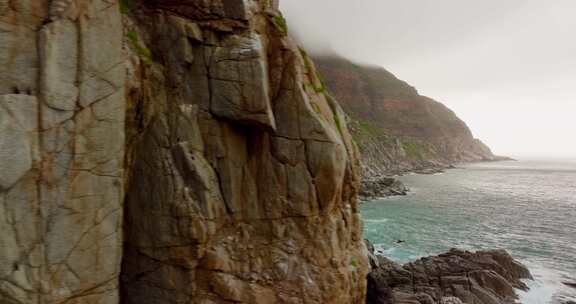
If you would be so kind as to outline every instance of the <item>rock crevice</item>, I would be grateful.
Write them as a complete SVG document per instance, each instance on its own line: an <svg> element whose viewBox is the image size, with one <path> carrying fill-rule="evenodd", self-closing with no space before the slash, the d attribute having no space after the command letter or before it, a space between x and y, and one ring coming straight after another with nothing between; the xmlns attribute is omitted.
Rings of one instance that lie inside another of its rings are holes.
<svg viewBox="0 0 576 304"><path fill-rule="evenodd" d="M371 272L368 276L368 291L366 304L426 304L443 303L512 304L517 303L516 289L523 290L528 289L523 279L533 279L527 268L515 260L505 250L496 250L471 252L453 249L446 253L430 257L426 257L404 265L400 265L380 255L375 255L373 246L369 243Z"/></svg>
<svg viewBox="0 0 576 304"><path fill-rule="evenodd" d="M357 154L346 126L344 114L326 95L313 89L309 62L288 36L276 1L204 0L170 1L26 0L0 2L0 122L0 303L101 303L363 303L367 268L357 198Z"/></svg>
<svg viewBox="0 0 576 304"><path fill-rule="evenodd" d="M131 17L131 31L138 33L143 44L149 46L153 61L148 63L134 53L134 69L147 76L136 79L133 99L129 103L142 104L148 118L134 142L126 205L126 252L124 257L122 283L127 303L177 303L189 301L192 296L198 302L299 303L305 300L314 303L362 303L364 290L365 260L360 239L361 229L356 197L356 154L347 130L338 131L334 118L344 114L334 112L324 95L305 89L309 79L303 71L304 59L292 41L274 27L267 12L276 8L261 4L245 14L252 16L246 28L218 31L213 29L225 27L212 20L209 26L198 19L178 17L177 24L168 6L158 10L144 3ZM174 37L166 36L182 28L193 28L197 24L203 41L184 41L174 46ZM155 87L154 96L136 88ZM342 287L334 290L332 283Z"/></svg>
<svg viewBox="0 0 576 304"><path fill-rule="evenodd" d="M123 187L122 183L124 148L124 70L122 65L111 71L107 68L122 61L122 35L114 30L122 27L118 6L96 0L81 4L70 1L10 1L0 17L0 123L0 176L0 299L1 303L112 303L118 300L118 277L120 272ZM101 75L100 79L82 76L91 74ZM107 46L102 49L95 49L95 44ZM104 83L116 85L107 88Z"/></svg>

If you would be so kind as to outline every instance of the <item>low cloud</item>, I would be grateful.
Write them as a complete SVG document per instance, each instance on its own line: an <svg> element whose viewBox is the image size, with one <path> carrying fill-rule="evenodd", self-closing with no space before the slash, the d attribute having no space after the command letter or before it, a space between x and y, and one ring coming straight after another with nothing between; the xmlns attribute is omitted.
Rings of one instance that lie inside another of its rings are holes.
<svg viewBox="0 0 576 304"><path fill-rule="evenodd" d="M574 38L576 1L570 0L543 1L539 0L496 0L474 1L450 0L361 0L355 1L333 0L282 0L281 5L291 31L305 48L314 53L336 53L357 61L383 66L418 88L420 92L447 104L469 124L477 136L485 141L501 154L576 154L576 141L570 140L576 132L576 120L566 117L576 115L576 42ZM538 144L536 137L546 137L546 146Z"/></svg>

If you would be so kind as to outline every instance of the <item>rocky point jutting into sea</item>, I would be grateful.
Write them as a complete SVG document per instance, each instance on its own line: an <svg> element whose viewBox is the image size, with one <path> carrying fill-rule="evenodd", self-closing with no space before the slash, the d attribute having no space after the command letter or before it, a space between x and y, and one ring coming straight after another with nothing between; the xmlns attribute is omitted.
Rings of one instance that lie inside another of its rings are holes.
<svg viewBox="0 0 576 304"><path fill-rule="evenodd" d="M367 242L370 253L371 272L368 277L368 287L367 304L432 304L436 303L449 304L515 304L518 297L514 289L525 290L529 289L521 279L531 279L532 276L527 268L513 259L506 251L498 250L471 252L453 249L446 253L431 257L426 257L404 265L400 265L380 255L375 255L373 246Z"/></svg>
<svg viewBox="0 0 576 304"><path fill-rule="evenodd" d="M328 95L311 59L290 39L276 0L243 1L239 0L121 0L0 0L0 304L51 304L290 303L365 303L369 264L358 207L359 155L347 125L347 117L336 100ZM401 153L418 153L419 142L410 142ZM401 140L381 148L402 147Z"/></svg>
<svg viewBox="0 0 576 304"><path fill-rule="evenodd" d="M397 183L392 184L386 177L410 172L425 173L435 173L460 163L506 159L494 155L487 146L474 136L464 121L457 117L455 113L439 102L419 94L416 89L379 66L355 63L338 55L315 55L314 59L325 82L326 88L339 102L350 118L349 124L352 134L360 149L362 165L362 185L361 194L367 198L406 194L405 187Z"/></svg>

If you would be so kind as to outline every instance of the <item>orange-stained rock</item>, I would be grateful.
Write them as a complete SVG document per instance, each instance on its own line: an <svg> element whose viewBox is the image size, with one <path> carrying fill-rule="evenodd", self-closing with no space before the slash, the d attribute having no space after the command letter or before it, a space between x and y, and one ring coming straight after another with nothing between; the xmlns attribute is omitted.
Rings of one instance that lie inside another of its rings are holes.
<svg viewBox="0 0 576 304"><path fill-rule="evenodd" d="M319 89L315 68L279 25L280 13L266 1L247 2L238 0L222 1L183 1L144 1L128 14L126 31L132 35L132 42L127 41L132 61L128 105L132 112L139 113L127 121L130 167L125 210L125 251L122 274L122 293L126 303L364 303L367 266L357 199L357 153L346 126L346 117L336 102Z"/></svg>
<svg viewBox="0 0 576 304"><path fill-rule="evenodd" d="M281 303L364 303L367 261L357 200L358 166L357 151L345 124L347 118L335 101L318 89L319 79L309 58L289 38L276 1L213 0L137 0L123 1L89 0L0 0L0 303L60 304Z"/></svg>
<svg viewBox="0 0 576 304"><path fill-rule="evenodd" d="M122 214L124 166L125 67L122 49L123 44L121 15L117 3L103 0L81 1L5 0L0 2L0 183L0 303L56 303L113 304L119 302L119 280L122 252Z"/></svg>

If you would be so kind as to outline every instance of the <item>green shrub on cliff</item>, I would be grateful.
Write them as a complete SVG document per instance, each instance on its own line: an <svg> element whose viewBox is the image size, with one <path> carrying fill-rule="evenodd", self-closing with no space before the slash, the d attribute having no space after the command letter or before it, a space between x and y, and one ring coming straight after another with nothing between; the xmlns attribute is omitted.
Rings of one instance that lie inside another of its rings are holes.
<svg viewBox="0 0 576 304"><path fill-rule="evenodd" d="M318 86L314 86L316 93L325 93L326 91L326 86L324 81L322 77L319 73L316 72L315 74Z"/></svg>
<svg viewBox="0 0 576 304"><path fill-rule="evenodd" d="M327 91L326 86L324 80L320 74L316 71L313 65L312 61L306 52L306 51L299 47L299 50L303 59L306 72L309 78L313 88L316 93L323 94Z"/></svg>
<svg viewBox="0 0 576 304"><path fill-rule="evenodd" d="M402 144L404 150L406 154L409 158L417 159L421 160L425 159L426 154L426 150L427 150L425 146L419 143L411 141L403 141Z"/></svg>
<svg viewBox="0 0 576 304"><path fill-rule="evenodd" d="M283 34L287 34L288 32L288 27L286 19L281 15L277 15L272 17L272 21L276 28L277 29Z"/></svg>
<svg viewBox="0 0 576 304"><path fill-rule="evenodd" d="M355 259L351 259L350 265L355 268L356 268L358 267L358 263Z"/></svg>
<svg viewBox="0 0 576 304"><path fill-rule="evenodd" d="M138 35L135 31L129 31L126 33L126 37L128 41L130 46L142 60L146 63L150 63L153 61L152 58L152 54L150 50L141 44L139 40Z"/></svg>
<svg viewBox="0 0 576 304"><path fill-rule="evenodd" d="M383 128L378 126L371 121L362 119L352 118L352 119L349 125L353 137L356 142L360 145L360 149L362 150L362 146L367 144L374 143L380 143L386 145L392 145L394 142L394 137L388 134L387 130Z"/></svg>
<svg viewBox="0 0 576 304"><path fill-rule="evenodd" d="M130 14L131 10L132 11L134 4L130 1L132 0L120 0L119 2L120 12L123 14Z"/></svg>
<svg viewBox="0 0 576 304"><path fill-rule="evenodd" d="M358 125L361 132L363 134L367 136L373 137L377 137L381 135L382 134L382 130L370 122L365 120L357 120Z"/></svg>
<svg viewBox="0 0 576 304"><path fill-rule="evenodd" d="M336 124L336 126L340 135L342 136L343 135L341 122L340 121L338 114L334 113L333 118Z"/></svg>

